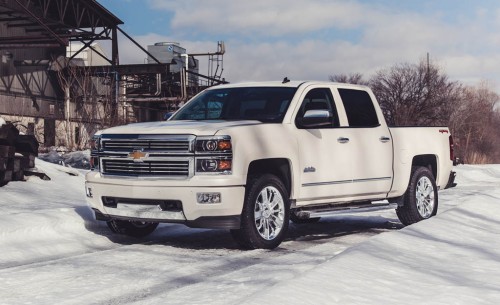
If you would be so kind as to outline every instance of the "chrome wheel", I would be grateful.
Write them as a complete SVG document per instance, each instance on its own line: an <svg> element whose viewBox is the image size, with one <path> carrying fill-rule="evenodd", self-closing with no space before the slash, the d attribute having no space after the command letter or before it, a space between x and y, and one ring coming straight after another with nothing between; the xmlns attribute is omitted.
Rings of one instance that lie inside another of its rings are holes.
<svg viewBox="0 0 500 305"><path fill-rule="evenodd" d="M260 236L266 240L273 240L282 230L284 222L285 206L282 195L278 190L278 189L272 186L267 186L261 190L256 199L254 213L255 225Z"/></svg>
<svg viewBox="0 0 500 305"><path fill-rule="evenodd" d="M273 174L263 174L262 175L250 178L246 186L245 199L241 217L241 221L240 228L231 230L231 235L240 246L247 249L273 249L279 246L284 239L289 226L290 208L290 202L287 189L281 180Z"/></svg>
<svg viewBox="0 0 500 305"><path fill-rule="evenodd" d="M396 210L397 216L404 225L410 225L433 216L436 215L438 207L438 197L437 188L433 174L429 168L422 166L413 166L411 176L408 187L404 195L398 199L398 207Z"/></svg>
<svg viewBox="0 0 500 305"><path fill-rule="evenodd" d="M422 218L429 218L432 214L434 210L435 205L434 190L433 186L429 178L424 176L418 180L416 190L416 202L417 208L419 213Z"/></svg>

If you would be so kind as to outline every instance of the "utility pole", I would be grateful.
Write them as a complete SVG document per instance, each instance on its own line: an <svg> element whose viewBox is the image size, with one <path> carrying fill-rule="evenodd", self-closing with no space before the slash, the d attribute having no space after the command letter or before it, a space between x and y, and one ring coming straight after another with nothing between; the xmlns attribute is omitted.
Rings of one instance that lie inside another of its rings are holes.
<svg viewBox="0 0 500 305"><path fill-rule="evenodd" d="M430 68L430 55L428 51L427 53L427 74L429 74Z"/></svg>

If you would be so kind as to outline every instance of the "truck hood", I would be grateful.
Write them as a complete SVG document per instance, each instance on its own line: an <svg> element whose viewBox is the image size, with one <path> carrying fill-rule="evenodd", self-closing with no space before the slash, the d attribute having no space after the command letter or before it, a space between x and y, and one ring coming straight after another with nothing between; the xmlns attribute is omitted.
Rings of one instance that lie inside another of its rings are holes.
<svg viewBox="0 0 500 305"><path fill-rule="evenodd" d="M216 134L220 130L232 127L240 126L261 124L261 121L249 120L243 121L167 121L155 122L137 123L114 127L100 131L98 134L191 134L195 135L208 136Z"/></svg>

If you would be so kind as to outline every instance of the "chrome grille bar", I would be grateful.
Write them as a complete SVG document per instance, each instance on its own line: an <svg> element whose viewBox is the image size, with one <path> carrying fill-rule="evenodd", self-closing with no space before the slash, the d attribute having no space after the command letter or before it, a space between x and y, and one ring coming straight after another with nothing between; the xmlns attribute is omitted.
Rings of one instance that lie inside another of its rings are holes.
<svg viewBox="0 0 500 305"><path fill-rule="evenodd" d="M181 161L170 160L158 161L152 161L134 162L133 160L125 159L105 159L102 160L102 170L103 174L116 174L139 175L152 175L175 176L189 177L189 160Z"/></svg>
<svg viewBox="0 0 500 305"><path fill-rule="evenodd" d="M167 151L184 152L188 152L190 147L189 141L180 141L158 140L132 140L110 139L103 139L102 143L104 150L109 150L130 151L140 149L147 151Z"/></svg>

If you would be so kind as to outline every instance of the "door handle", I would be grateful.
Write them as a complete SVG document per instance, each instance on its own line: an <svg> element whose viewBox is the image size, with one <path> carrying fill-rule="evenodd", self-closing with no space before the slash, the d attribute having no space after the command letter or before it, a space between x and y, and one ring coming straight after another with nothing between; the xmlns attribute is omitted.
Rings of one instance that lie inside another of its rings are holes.
<svg viewBox="0 0 500 305"><path fill-rule="evenodd" d="M389 142L391 140L390 137L385 136L381 136L379 140L384 143Z"/></svg>
<svg viewBox="0 0 500 305"><path fill-rule="evenodd" d="M341 137L340 136L337 140L338 142L344 144L344 143L348 143L349 142L349 138Z"/></svg>

